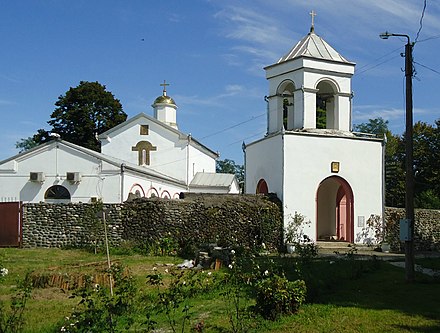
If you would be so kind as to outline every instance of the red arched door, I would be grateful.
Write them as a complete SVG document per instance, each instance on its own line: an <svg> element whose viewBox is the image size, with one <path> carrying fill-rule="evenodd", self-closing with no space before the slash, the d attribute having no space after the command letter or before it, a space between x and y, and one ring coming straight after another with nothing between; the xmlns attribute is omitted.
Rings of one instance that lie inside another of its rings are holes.
<svg viewBox="0 0 440 333"><path fill-rule="evenodd" d="M353 193L351 187L343 178L336 176L332 176L322 181L318 189L317 196L317 235L318 239L336 239L341 241L354 242L354 228Z"/></svg>
<svg viewBox="0 0 440 333"><path fill-rule="evenodd" d="M256 194L267 194L269 193L268 186L265 180L264 179L260 179L257 185L256 192Z"/></svg>

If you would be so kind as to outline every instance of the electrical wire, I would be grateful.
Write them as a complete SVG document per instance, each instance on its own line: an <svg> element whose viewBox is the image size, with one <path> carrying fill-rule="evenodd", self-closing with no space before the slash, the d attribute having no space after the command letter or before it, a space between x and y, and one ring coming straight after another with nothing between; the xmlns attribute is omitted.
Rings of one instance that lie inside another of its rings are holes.
<svg viewBox="0 0 440 333"><path fill-rule="evenodd" d="M412 61L416 64L435 73L440 75L440 71L438 71L427 66L419 63L415 61Z"/></svg>
<svg viewBox="0 0 440 333"><path fill-rule="evenodd" d="M419 24L419 29L416 35L416 37L414 43L415 44L416 44L420 35L420 33L423 27L423 21L425 14L427 4L427 0L424 0L424 3L420 19Z"/></svg>

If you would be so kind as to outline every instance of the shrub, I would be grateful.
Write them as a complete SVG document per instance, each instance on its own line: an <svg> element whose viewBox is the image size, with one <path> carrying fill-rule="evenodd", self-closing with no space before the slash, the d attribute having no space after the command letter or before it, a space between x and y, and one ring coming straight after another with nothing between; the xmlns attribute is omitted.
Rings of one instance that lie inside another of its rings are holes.
<svg viewBox="0 0 440 333"><path fill-rule="evenodd" d="M255 284L256 298L256 305L255 307L258 313L262 315L263 318L273 320L277 319L282 314L292 314L296 312L305 299L307 290L305 282L303 280L289 281L284 276L276 275L260 280Z"/></svg>

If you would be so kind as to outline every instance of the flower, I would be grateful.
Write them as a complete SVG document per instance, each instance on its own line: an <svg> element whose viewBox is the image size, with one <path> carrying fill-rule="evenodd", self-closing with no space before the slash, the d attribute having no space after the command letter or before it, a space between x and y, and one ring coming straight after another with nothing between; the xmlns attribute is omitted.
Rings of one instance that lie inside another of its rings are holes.
<svg viewBox="0 0 440 333"><path fill-rule="evenodd" d="M234 265L230 264L227 266L231 269L234 267L232 266Z"/></svg>
<svg viewBox="0 0 440 333"><path fill-rule="evenodd" d="M263 249L266 249L266 246L264 242L261 244L261 245Z"/></svg>
<svg viewBox="0 0 440 333"><path fill-rule="evenodd" d="M263 274L266 276L270 275L269 274L268 270L265 270L265 272Z"/></svg>
<svg viewBox="0 0 440 333"><path fill-rule="evenodd" d="M208 272L208 274L207 272L208 276L212 275L212 272Z"/></svg>
<svg viewBox="0 0 440 333"><path fill-rule="evenodd" d="M235 255L235 250L231 250L231 254L234 255Z"/></svg>
<svg viewBox="0 0 440 333"><path fill-rule="evenodd" d="M8 275L8 269L6 268L1 268L0 271L0 276L3 277L7 275Z"/></svg>

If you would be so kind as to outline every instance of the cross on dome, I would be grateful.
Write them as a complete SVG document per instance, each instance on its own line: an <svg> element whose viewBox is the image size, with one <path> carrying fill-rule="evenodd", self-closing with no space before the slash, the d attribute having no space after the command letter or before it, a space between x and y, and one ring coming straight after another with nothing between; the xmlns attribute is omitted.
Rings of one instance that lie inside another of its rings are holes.
<svg viewBox="0 0 440 333"><path fill-rule="evenodd" d="M159 85L162 86L163 86L163 96L167 96L166 89L166 87L170 85L171 84L166 83L166 80L163 80L165 81L161 84Z"/></svg>
<svg viewBox="0 0 440 333"><path fill-rule="evenodd" d="M314 32L314 19L317 14L316 13L313 9L309 14L311 17L311 27L310 32Z"/></svg>

